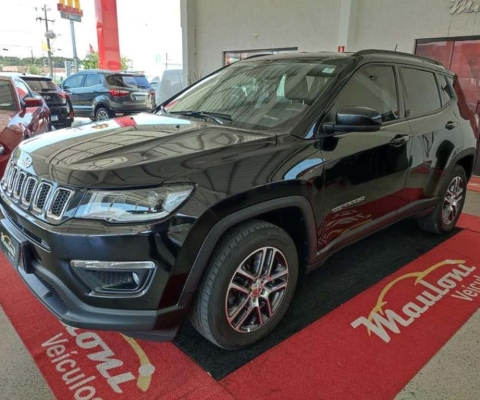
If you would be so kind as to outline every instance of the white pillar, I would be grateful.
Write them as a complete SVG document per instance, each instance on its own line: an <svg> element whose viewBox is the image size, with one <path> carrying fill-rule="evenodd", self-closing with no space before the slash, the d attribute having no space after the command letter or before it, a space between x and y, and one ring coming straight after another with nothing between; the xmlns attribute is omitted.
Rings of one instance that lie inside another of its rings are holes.
<svg viewBox="0 0 480 400"><path fill-rule="evenodd" d="M338 46L344 46L346 52L356 51L357 18L358 14L359 0L341 0L341 6L339 23L338 42Z"/></svg>
<svg viewBox="0 0 480 400"><path fill-rule="evenodd" d="M189 82L189 77L197 71L197 58L196 35L196 0L181 0L180 4L181 8L182 45L183 57L183 70L185 82L188 86Z"/></svg>

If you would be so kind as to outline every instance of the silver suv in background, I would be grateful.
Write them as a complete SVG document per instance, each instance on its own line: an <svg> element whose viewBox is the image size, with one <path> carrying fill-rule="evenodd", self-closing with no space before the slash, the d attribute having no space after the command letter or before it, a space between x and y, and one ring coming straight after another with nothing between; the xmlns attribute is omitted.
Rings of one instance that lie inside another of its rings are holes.
<svg viewBox="0 0 480 400"><path fill-rule="evenodd" d="M116 72L105 70L85 70L71 76L64 81L61 86L70 96L76 116L81 117L88 117L94 120L106 120L112 117L116 117L143 112L148 112L154 109L155 105L155 93L145 76L141 74Z"/></svg>
<svg viewBox="0 0 480 400"><path fill-rule="evenodd" d="M156 85L155 94L155 100L157 106L161 104L185 88L186 84L183 75L183 69L173 69L164 71L163 75L159 84Z"/></svg>

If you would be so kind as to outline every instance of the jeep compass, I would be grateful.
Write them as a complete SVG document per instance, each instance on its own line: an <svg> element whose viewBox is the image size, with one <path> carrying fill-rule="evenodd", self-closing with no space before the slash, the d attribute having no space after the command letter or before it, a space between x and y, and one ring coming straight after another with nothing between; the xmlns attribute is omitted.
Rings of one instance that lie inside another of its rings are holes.
<svg viewBox="0 0 480 400"><path fill-rule="evenodd" d="M478 126L478 115L469 109L455 75L435 61L403 53L369 50L351 54L321 53L286 54L248 59L221 69L175 95L151 113L120 117L59 134L48 134L24 142L13 152L0 189L2 250L36 297L65 324L80 328L119 331L131 336L161 341L172 339L186 317L206 339L225 349L239 349L252 345L268 335L281 321L295 293L298 276L322 265L328 257L351 243L407 217L416 218L421 229L440 235L453 230L461 213L475 161Z"/></svg>

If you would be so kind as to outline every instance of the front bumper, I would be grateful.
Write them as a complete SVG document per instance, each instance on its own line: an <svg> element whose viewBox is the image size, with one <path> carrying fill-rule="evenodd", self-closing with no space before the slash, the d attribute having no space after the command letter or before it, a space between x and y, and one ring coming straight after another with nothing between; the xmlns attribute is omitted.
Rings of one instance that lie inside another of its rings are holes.
<svg viewBox="0 0 480 400"><path fill-rule="evenodd" d="M157 341L167 341L174 338L187 310L178 305L160 309L123 309L121 299L108 299L94 298L90 299L95 305L89 304L83 299L89 299L88 291L83 288L80 282L75 282L75 276L66 267L63 273L56 267L54 262L48 262L51 255L28 237L14 221L4 218L0 223L0 228L22 245L22 260L24 264L23 268L15 264L14 267L32 292L44 306L66 325L86 329L124 332L127 336L142 337ZM145 299L130 299L129 303L140 304L148 304L149 300ZM82 296L77 296L72 289L81 290ZM8 211L2 206L2 215L8 215ZM112 307L119 303L119 308ZM102 307L102 302L107 305ZM46 266L44 262L51 265Z"/></svg>

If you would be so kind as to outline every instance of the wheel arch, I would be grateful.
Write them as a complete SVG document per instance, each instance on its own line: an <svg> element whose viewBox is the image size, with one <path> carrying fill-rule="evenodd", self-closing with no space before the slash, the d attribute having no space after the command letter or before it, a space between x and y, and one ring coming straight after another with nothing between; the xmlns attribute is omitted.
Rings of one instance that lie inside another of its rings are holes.
<svg viewBox="0 0 480 400"><path fill-rule="evenodd" d="M246 208L236 212L222 219L215 225L207 236L194 261L179 301L181 305L186 306L199 286L211 256L216 246L226 232L237 225L251 219L260 219L276 225L285 230L295 242L299 256L308 265L312 264L316 258L317 240L317 232L314 214L311 206L308 200L301 196L290 196L264 202ZM297 225L290 223L299 217L301 219Z"/></svg>

